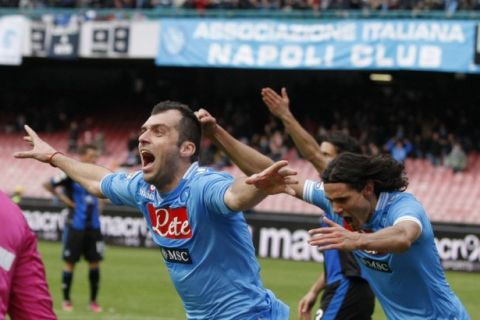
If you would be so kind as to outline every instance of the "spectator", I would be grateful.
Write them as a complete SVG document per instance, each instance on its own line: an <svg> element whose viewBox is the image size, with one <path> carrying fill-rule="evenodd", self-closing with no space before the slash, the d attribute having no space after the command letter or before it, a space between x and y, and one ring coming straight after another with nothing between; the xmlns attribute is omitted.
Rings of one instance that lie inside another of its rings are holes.
<svg viewBox="0 0 480 320"><path fill-rule="evenodd" d="M73 153L77 152L78 145L78 141L80 134L78 123L76 121L72 121L69 126L68 135L68 152Z"/></svg>
<svg viewBox="0 0 480 320"><path fill-rule="evenodd" d="M406 159L408 155L412 150L412 145L408 140L404 139L399 139L391 138L387 143L385 147L390 153L393 159L401 163L403 163Z"/></svg>
<svg viewBox="0 0 480 320"><path fill-rule="evenodd" d="M445 166L451 168L455 174L456 173L461 172L465 170L467 166L468 162L467 161L467 156L460 142L455 142L450 152L445 158Z"/></svg>

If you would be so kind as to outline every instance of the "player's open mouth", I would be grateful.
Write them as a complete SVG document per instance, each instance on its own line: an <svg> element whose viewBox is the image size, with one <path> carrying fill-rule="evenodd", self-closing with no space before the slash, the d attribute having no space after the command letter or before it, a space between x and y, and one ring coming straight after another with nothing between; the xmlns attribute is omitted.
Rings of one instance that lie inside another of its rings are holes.
<svg viewBox="0 0 480 320"><path fill-rule="evenodd" d="M147 169L151 166L152 166L155 159L155 157L153 154L146 150L142 150L140 151L142 162L142 167L143 169Z"/></svg>

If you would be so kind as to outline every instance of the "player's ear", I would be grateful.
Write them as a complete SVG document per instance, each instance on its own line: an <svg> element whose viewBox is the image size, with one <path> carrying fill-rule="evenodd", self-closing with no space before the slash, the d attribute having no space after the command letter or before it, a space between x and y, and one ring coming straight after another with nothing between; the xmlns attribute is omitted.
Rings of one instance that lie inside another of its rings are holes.
<svg viewBox="0 0 480 320"><path fill-rule="evenodd" d="M179 150L181 158L182 157L184 157L189 158L195 154L196 148L195 144L193 142L189 141L184 141L180 146Z"/></svg>
<svg viewBox="0 0 480 320"><path fill-rule="evenodd" d="M368 181L364 188L362 189L362 193L365 198L369 198L373 195L375 190L374 189L374 185L373 181Z"/></svg>

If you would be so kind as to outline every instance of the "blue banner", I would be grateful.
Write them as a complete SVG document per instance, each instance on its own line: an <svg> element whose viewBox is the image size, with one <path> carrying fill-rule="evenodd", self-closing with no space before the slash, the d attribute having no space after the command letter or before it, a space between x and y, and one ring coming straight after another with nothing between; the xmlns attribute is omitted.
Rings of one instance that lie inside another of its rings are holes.
<svg viewBox="0 0 480 320"><path fill-rule="evenodd" d="M189 66L276 69L318 69L341 70L416 70L476 73L480 71L480 67L475 64L478 60L476 23L471 21L397 20L344 20L319 22L314 20L308 21L285 20L280 22L272 20L222 19L167 19L160 20L160 41L156 64L164 66Z"/></svg>

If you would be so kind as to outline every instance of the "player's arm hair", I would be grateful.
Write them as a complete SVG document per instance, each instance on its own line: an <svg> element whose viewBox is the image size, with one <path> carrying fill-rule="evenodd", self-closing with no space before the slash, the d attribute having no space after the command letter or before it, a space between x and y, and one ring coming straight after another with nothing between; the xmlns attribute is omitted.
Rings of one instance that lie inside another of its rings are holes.
<svg viewBox="0 0 480 320"><path fill-rule="evenodd" d="M373 233L365 233L359 234L360 236L358 240L358 249L392 253L401 253L407 251L411 246L421 235L421 227L415 222L406 220L398 223L393 226L389 227Z"/></svg>
<svg viewBox="0 0 480 320"><path fill-rule="evenodd" d="M313 165L320 174L325 170L327 164L326 160L320 151L320 146L312 135L306 131L293 115L291 112L289 112L281 115L280 119L288 133L291 137L302 156Z"/></svg>
<svg viewBox="0 0 480 320"><path fill-rule="evenodd" d="M82 162L66 156L62 154L59 154L51 159L51 163L63 171L73 180L77 182L81 185L91 194L100 198L106 198L101 191L100 182L105 176L111 173L111 171L101 166Z"/></svg>

